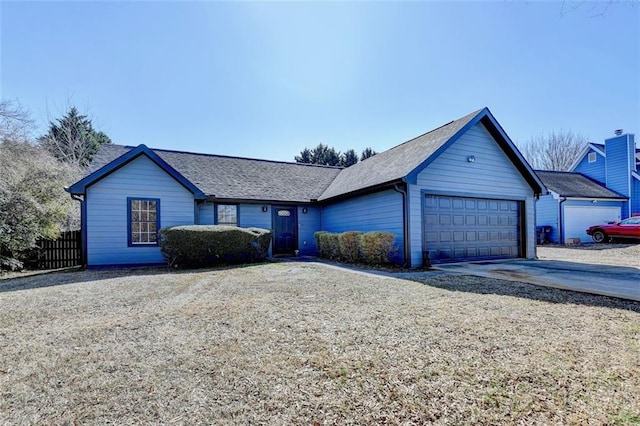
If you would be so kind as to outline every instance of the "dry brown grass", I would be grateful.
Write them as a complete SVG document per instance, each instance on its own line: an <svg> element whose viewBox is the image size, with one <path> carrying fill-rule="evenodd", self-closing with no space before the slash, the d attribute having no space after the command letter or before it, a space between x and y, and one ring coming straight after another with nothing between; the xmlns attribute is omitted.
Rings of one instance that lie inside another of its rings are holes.
<svg viewBox="0 0 640 426"><path fill-rule="evenodd" d="M640 303L481 278L422 274L424 283L355 273L318 264L285 262L231 269L188 272L140 271L62 273L0 282L0 384L0 424L147 423L180 424L444 424L626 424L640 421Z"/></svg>
<svg viewBox="0 0 640 426"><path fill-rule="evenodd" d="M545 260L557 260L570 261L578 263L598 264L620 266L632 266L640 268L640 243L627 244L619 243L613 243L601 244L589 243L576 246L553 245L537 246L538 258Z"/></svg>

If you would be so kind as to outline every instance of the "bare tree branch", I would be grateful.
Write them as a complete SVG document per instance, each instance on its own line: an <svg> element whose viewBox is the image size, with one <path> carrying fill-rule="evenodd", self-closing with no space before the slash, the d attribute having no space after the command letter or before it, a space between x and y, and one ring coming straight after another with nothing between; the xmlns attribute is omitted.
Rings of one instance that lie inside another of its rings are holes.
<svg viewBox="0 0 640 426"><path fill-rule="evenodd" d="M17 102L2 100L0 103L0 139L3 140L7 139L18 140L27 140L34 127L34 124L28 111L25 109Z"/></svg>
<svg viewBox="0 0 640 426"><path fill-rule="evenodd" d="M541 134L533 137L526 143L521 146L521 150L524 156L534 169L544 170L567 171L579 154L589 142L587 137L574 133L570 130L566 131L562 129L558 132L552 131L546 135Z"/></svg>

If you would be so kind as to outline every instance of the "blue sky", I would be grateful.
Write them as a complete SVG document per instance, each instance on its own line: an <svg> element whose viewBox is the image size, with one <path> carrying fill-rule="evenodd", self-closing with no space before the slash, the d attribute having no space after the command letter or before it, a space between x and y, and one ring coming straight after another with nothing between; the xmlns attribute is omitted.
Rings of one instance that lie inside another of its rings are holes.
<svg viewBox="0 0 640 426"><path fill-rule="evenodd" d="M370 146L379 152L487 105L516 144L537 134L565 128L601 142L617 128L640 134L640 5L602 0L570 10L573 3L551 2L264 2L4 2L0 3L0 97L19 101L31 111L43 133L48 119L62 115L69 101L92 116L95 126L109 134L114 143L290 161L305 146L312 147L322 142L342 151Z"/></svg>

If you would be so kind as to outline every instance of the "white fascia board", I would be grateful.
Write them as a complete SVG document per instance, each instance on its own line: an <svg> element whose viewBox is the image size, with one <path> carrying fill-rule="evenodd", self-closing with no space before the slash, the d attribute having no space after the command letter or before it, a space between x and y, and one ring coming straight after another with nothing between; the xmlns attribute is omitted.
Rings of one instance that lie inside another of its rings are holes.
<svg viewBox="0 0 640 426"><path fill-rule="evenodd" d="M594 198L573 197L564 197L568 200L575 201L592 201L603 202L608 201L619 202L623 202L627 199L619 198L598 198L594 197Z"/></svg>
<svg viewBox="0 0 640 426"><path fill-rule="evenodd" d="M606 158L606 154L605 151L601 150L599 147L592 143L589 143L589 145L587 145L597 153Z"/></svg>

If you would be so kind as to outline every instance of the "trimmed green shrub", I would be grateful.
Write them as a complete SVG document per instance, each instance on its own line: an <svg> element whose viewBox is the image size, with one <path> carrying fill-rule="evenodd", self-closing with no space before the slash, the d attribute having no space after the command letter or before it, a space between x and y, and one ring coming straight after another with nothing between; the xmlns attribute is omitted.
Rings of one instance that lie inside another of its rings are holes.
<svg viewBox="0 0 640 426"><path fill-rule="evenodd" d="M377 231L366 233L361 237L361 247L362 259L365 263L372 264L388 263L397 254L397 247L394 246L395 236L393 233Z"/></svg>
<svg viewBox="0 0 640 426"><path fill-rule="evenodd" d="M322 257L333 260L340 260L340 249L338 237L339 234L326 232L324 231L319 231L314 234L314 238L316 239L316 245L319 255Z"/></svg>
<svg viewBox="0 0 640 426"><path fill-rule="evenodd" d="M326 234L328 234L328 232L324 231L319 231L314 233L314 237L316 245L316 249L319 257L327 258L326 239Z"/></svg>
<svg viewBox="0 0 640 426"><path fill-rule="evenodd" d="M189 225L164 228L160 230L160 246L162 254L170 266L183 268L208 266L225 263L251 262L261 260L266 257L271 239L271 230L256 228L243 228L231 226L215 225Z"/></svg>
<svg viewBox="0 0 640 426"><path fill-rule="evenodd" d="M359 240L364 233L360 231L349 231L338 234L340 259L344 261L354 263L359 261L360 257L360 244Z"/></svg>
<svg viewBox="0 0 640 426"><path fill-rule="evenodd" d="M319 257L340 261L354 263L361 261L370 264L381 264L388 263L398 254L398 248L394 245L395 239L395 234L387 232L376 231L367 233L356 231L349 231L342 233L331 233L324 231L319 231L314 234L314 236Z"/></svg>

